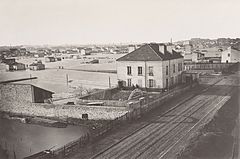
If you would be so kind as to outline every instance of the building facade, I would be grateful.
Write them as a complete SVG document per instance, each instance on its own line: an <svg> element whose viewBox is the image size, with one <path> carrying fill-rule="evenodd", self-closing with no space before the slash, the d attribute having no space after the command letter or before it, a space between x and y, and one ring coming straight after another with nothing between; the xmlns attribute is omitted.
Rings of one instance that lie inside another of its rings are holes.
<svg viewBox="0 0 240 159"><path fill-rule="evenodd" d="M56 61L55 57L45 57L45 62L55 62Z"/></svg>
<svg viewBox="0 0 240 159"><path fill-rule="evenodd" d="M183 67L183 56L173 50L171 46L167 46L163 44L150 43L152 44L147 44L122 57L117 60L117 72L118 80L124 81L125 85L129 87L138 85L137 86L145 88L168 88L175 85L181 83Z"/></svg>
<svg viewBox="0 0 240 159"><path fill-rule="evenodd" d="M224 63L233 63L240 62L240 50L238 50L232 47L228 47L227 50L226 50L222 52L221 62Z"/></svg>
<svg viewBox="0 0 240 159"><path fill-rule="evenodd" d="M44 70L45 69L45 65L40 61L36 61L38 62L35 62L29 65L29 69L32 70L36 71L37 70Z"/></svg>
<svg viewBox="0 0 240 159"><path fill-rule="evenodd" d="M9 71L14 71L25 70L26 69L25 64L16 62L15 63L9 64L6 66L6 70Z"/></svg>

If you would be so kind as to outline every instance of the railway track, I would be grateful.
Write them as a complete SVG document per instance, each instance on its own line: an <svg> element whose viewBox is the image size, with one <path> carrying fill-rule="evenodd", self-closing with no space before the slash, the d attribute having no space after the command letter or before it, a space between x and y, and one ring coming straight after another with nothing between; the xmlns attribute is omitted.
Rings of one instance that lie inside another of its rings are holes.
<svg viewBox="0 0 240 159"><path fill-rule="evenodd" d="M196 99L202 96L198 96L207 91L216 84L220 82L223 79L220 79L212 85L187 99L182 102L166 112L157 119L156 118L154 123L149 123L140 128L133 133L120 140L120 141L112 145L103 151L102 151L91 158L147 158L151 156L156 156L160 152L155 152L156 148L160 151L159 146L163 145L163 147L173 140L175 139L176 134L170 133L174 131L182 131L186 130L185 126L179 128L180 124L185 122L194 114L204 107L203 112L204 114L207 110L207 105L212 104L219 101L223 100L217 96L204 96L204 98ZM164 117L166 117L165 122L161 121ZM181 110L177 109L181 106ZM167 118L166 115L171 116Z"/></svg>
<svg viewBox="0 0 240 159"><path fill-rule="evenodd" d="M179 127L180 124L184 123L187 118L188 120L188 116L190 116L198 111L203 107L209 104L213 101L219 97L212 97L214 98L210 101L204 102L205 101L198 102L193 106L189 109L187 108L181 112L181 115L176 118L172 118L168 123L159 125L161 126L156 129L158 130L154 129L152 133L152 131L146 131L148 132L146 136L142 137L145 134L140 134L135 137L140 138L140 140L136 140L136 139L131 137L128 142L124 142L122 145L120 142L120 147L118 146L115 147L116 151L110 148L110 152L106 152L105 151L106 155L102 154L100 158L129 158L131 155L131 158L142 158L141 156L145 153L146 155L146 152L152 152L148 149L156 150L154 145L156 145L156 143L160 143L162 144L170 138L177 134L173 134L173 136L171 136L171 132L177 132L181 131L178 129L183 129L186 127ZM147 154L146 159L150 156ZM155 125L157 124L152 124Z"/></svg>
<svg viewBox="0 0 240 159"><path fill-rule="evenodd" d="M167 147L172 144L169 143L172 143L177 140L178 137L179 139L179 135L182 134L188 130L188 127L190 127L194 125L196 123L184 124L183 125L184 121L181 121L175 128L170 130L167 132L164 133L167 134L163 137L156 140L145 149L145 151L141 151L141 153L137 156L136 157L132 156L135 158L152 158L165 151L162 151L167 148ZM192 115L198 111L202 108L205 107L206 110L206 105L212 103L215 98L212 101L204 103L204 105L203 105L198 108L193 112L189 115ZM219 100L223 100L221 99L216 99ZM179 126L180 125L182 126ZM176 133L177 132L179 133Z"/></svg>

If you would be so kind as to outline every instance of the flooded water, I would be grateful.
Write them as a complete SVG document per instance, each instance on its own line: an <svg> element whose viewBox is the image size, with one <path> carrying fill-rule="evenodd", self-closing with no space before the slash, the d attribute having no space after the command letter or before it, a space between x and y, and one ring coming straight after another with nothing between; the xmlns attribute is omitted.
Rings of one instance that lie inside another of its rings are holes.
<svg viewBox="0 0 240 159"><path fill-rule="evenodd" d="M117 75L115 74L107 73L87 72L71 70L51 69L45 69L47 70L35 71L28 71L30 70L25 71L5 72L0 73L0 81L17 79L24 78L29 78L30 76L39 78L36 80L31 80L19 82L17 83L28 83L33 84L39 87L50 90L56 93L59 93L68 92L70 87L74 87L81 86L87 88L101 88L99 89L108 88L109 86L109 77L111 81L111 85L114 86L117 84ZM67 86L67 75L68 77L69 82L70 81Z"/></svg>
<svg viewBox="0 0 240 159"><path fill-rule="evenodd" d="M21 159L22 158L41 151L44 150L49 149L52 147L57 148L62 146L80 137L88 131L85 127L73 126L69 126L66 128L57 128L45 127L37 125L24 124L17 121L9 120L0 118L0 144L3 149L7 149L10 156L10 158L14 158L14 152L15 154L17 159Z"/></svg>
<svg viewBox="0 0 240 159"><path fill-rule="evenodd" d="M116 70L116 64L109 63L97 64L80 64L80 60L69 59L50 63L45 63L46 67L46 70L36 71L27 70L23 71L6 72L4 68L0 73L0 81L10 80L24 78L35 77L39 78L37 80L17 82L20 83L30 83L42 88L47 89L54 92L58 94L62 93L66 93L72 91L72 89L78 87L90 88L95 88L104 89L109 87L109 78L110 80L111 86L115 86L117 83L117 74L108 73L90 72L78 71L78 69L91 70ZM33 62L36 58L28 58L19 60L17 61L25 64L29 64ZM64 66L65 69L58 69L59 66ZM45 61L41 57L40 60ZM75 70L68 70L70 69L77 69ZM68 78L69 83L66 82Z"/></svg>

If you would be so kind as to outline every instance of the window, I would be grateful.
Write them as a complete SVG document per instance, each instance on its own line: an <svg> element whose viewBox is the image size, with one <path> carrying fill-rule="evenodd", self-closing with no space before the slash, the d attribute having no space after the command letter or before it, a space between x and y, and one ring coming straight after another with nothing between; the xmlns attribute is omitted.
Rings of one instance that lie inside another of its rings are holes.
<svg viewBox="0 0 240 159"><path fill-rule="evenodd" d="M173 73L175 73L175 64L173 64Z"/></svg>
<svg viewBox="0 0 240 159"><path fill-rule="evenodd" d="M174 77L171 77L171 85L174 85Z"/></svg>
<svg viewBox="0 0 240 159"><path fill-rule="evenodd" d="M142 75L142 67L138 67L138 75Z"/></svg>
<svg viewBox="0 0 240 159"><path fill-rule="evenodd" d="M149 66L149 76L153 76L153 66Z"/></svg>
<svg viewBox="0 0 240 159"><path fill-rule="evenodd" d="M182 71L182 63L179 63L178 66L178 71Z"/></svg>
<svg viewBox="0 0 240 159"><path fill-rule="evenodd" d="M149 79L149 88L153 88L154 86L154 80L153 79Z"/></svg>
<svg viewBox="0 0 240 159"><path fill-rule="evenodd" d="M166 78L166 88L168 88L168 78Z"/></svg>
<svg viewBox="0 0 240 159"><path fill-rule="evenodd" d="M168 66L166 66L166 75L168 75Z"/></svg>
<svg viewBox="0 0 240 159"><path fill-rule="evenodd" d="M230 54L228 54L228 57L230 57Z"/></svg>
<svg viewBox="0 0 240 159"><path fill-rule="evenodd" d="M132 74L131 71L131 66L127 66L127 75L131 75Z"/></svg>
<svg viewBox="0 0 240 159"><path fill-rule="evenodd" d="M127 79L127 86L130 87L132 86L131 81L131 79Z"/></svg>

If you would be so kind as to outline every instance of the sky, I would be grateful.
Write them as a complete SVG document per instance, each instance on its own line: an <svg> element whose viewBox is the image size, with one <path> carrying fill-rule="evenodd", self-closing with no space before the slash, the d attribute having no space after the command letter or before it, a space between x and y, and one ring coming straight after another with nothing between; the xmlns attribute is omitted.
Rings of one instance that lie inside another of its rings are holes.
<svg viewBox="0 0 240 159"><path fill-rule="evenodd" d="M0 0L0 45L37 45L48 44L52 45L71 44L99 44L141 42L168 42L171 38L175 41L182 40L186 40L192 38L215 38L226 37L235 38L240 37L240 24L239 20L240 8L240 0Z"/></svg>

